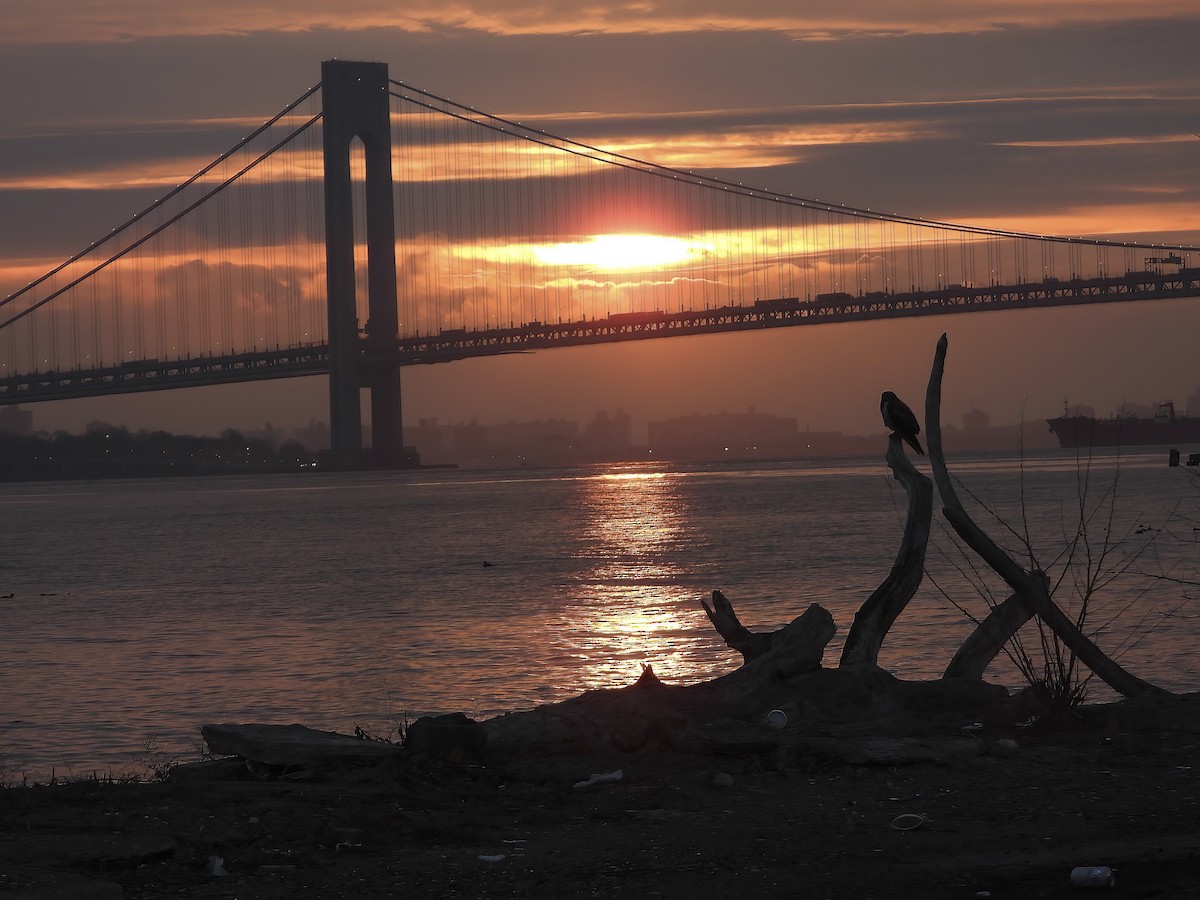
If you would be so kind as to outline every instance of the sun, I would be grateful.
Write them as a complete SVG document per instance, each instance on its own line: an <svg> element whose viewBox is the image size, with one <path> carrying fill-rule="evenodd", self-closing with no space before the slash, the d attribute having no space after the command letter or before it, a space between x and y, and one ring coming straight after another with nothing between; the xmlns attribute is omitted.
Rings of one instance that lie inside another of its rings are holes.
<svg viewBox="0 0 1200 900"><path fill-rule="evenodd" d="M549 245L534 248L534 257L540 264L558 266L577 266L606 271L662 268L685 263L700 255L702 248L681 238L642 234L605 234L592 236L582 241Z"/></svg>

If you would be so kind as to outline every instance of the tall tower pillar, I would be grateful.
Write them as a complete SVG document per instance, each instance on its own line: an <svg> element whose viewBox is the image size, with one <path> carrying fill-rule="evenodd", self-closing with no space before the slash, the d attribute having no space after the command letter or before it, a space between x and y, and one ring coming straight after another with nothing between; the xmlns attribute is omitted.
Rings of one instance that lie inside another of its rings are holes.
<svg viewBox="0 0 1200 900"><path fill-rule="evenodd" d="M331 60L322 62L324 180L330 361L330 406L332 451L337 464L356 466L364 462L359 388L370 389L372 421L372 463L382 466L401 465L404 461L399 365L394 354L398 323L392 179L392 153L387 64ZM352 144L357 137L362 143L365 166L365 207L367 262L367 321L360 330L356 309L354 209L351 176Z"/></svg>

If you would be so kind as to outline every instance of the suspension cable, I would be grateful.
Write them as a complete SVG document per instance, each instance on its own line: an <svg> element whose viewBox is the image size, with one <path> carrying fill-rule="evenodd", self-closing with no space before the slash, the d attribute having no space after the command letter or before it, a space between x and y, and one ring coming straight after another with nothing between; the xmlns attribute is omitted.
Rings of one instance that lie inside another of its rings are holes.
<svg viewBox="0 0 1200 900"><path fill-rule="evenodd" d="M27 316L96 273L103 270L142 245L228 187L321 119L323 113L317 113L289 134L204 195L139 238L63 286L0 323L1 330ZM54 273L50 273L38 280L43 281ZM12 299L17 295L11 295L5 302ZM18 294L28 290L31 284Z"/></svg>
<svg viewBox="0 0 1200 900"><path fill-rule="evenodd" d="M511 133L510 129L519 130L518 136L529 141L612 165L635 170L658 177L690 179L693 184L795 206L812 207L829 212L854 217L911 224L959 232L989 236L1137 249L1174 250L1196 252L1197 246L1115 241L1021 232L876 211L790 195L765 189L749 188L741 184L653 163L532 128L521 123L481 111L395 80L388 82L404 91L415 93L461 111L455 111L401 93L389 92L394 97L481 127Z"/></svg>
<svg viewBox="0 0 1200 900"><path fill-rule="evenodd" d="M130 227L190 186L242 148L247 143L266 131L301 103L316 92L322 85L318 82L294 101L286 106L277 114L199 171L122 224L46 273L1 300L0 307L6 305L47 280Z"/></svg>

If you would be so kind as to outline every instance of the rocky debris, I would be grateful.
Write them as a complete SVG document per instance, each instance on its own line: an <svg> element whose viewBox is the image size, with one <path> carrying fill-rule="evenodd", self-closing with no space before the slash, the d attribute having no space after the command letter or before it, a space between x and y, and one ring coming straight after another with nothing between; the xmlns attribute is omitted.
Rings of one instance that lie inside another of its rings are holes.
<svg viewBox="0 0 1200 900"><path fill-rule="evenodd" d="M1192 897L1200 859L1193 827L1200 797L1197 698L1171 703L1124 702L1084 711L1061 730L978 717L973 708L868 721L790 717L785 729L771 729L763 720L713 722L715 733L741 725L745 753L720 756L658 751L525 758L498 766L411 758L403 765L329 766L321 778L303 783L248 778L246 765L206 766L204 780L142 784L85 782L0 791L0 898L30 900L122 900L128 898L464 897L511 896L542 900L576 896L660 896L670 898L768 893L822 897L916 897L945 900L984 896L1048 900L1069 895L1072 868L1103 864L1121 872L1115 891L1129 898ZM139 862L151 834L171 836L174 852ZM623 777L575 790L574 783L621 769ZM947 745L965 757L938 758L922 741ZM840 763L857 746L857 762ZM833 751L817 751L822 738Z"/></svg>
<svg viewBox="0 0 1200 900"><path fill-rule="evenodd" d="M2 895L8 900L123 900L125 894L121 885L111 881L94 881L78 876L66 875L52 877L44 884L14 893Z"/></svg>
<svg viewBox="0 0 1200 900"><path fill-rule="evenodd" d="M79 868L95 870L135 866L172 855L177 845L174 839L165 835L137 831L119 832L87 831L66 834L25 846L22 835L17 834L7 849L28 857L40 856L44 859Z"/></svg>
<svg viewBox="0 0 1200 900"><path fill-rule="evenodd" d="M246 760L236 757L227 757L219 759L205 760L179 764L172 768L165 779L172 784L187 785L234 781L244 776L247 769Z"/></svg>
<svg viewBox="0 0 1200 900"><path fill-rule="evenodd" d="M373 763L400 757L404 752L402 747L387 742L367 740L333 732L317 730L300 725L239 724L208 724L201 727L201 735L214 754L240 757L251 763L268 766L304 769L319 767L333 763Z"/></svg>
<svg viewBox="0 0 1200 900"><path fill-rule="evenodd" d="M798 741L796 747L797 755L813 759L822 759L847 765L892 767L924 763L947 764L964 761L985 753L983 742L973 738L953 737L939 739L905 738L875 736L857 740L837 740L829 738L814 738Z"/></svg>
<svg viewBox="0 0 1200 900"><path fill-rule="evenodd" d="M135 866L172 854L176 848L176 841L169 836L149 833L126 832L122 833L95 833L70 835L68 848L64 846L74 865L101 868L113 866Z"/></svg>
<svg viewBox="0 0 1200 900"><path fill-rule="evenodd" d="M407 728L405 743L406 748L413 755L424 755L434 758L447 758L456 761L482 758L486 743L486 733L480 724L461 713L453 713L448 715L420 717Z"/></svg>
<svg viewBox="0 0 1200 900"><path fill-rule="evenodd" d="M54 873L35 880L16 892L0 894L8 900L121 900L125 896L122 886L114 881L90 878L79 871L112 873L132 870L169 859L175 854L178 845L175 839L166 835L137 831L89 831L47 835L21 831L9 836L0 855L0 872L5 861L20 860L23 867L33 867L42 871L49 870Z"/></svg>

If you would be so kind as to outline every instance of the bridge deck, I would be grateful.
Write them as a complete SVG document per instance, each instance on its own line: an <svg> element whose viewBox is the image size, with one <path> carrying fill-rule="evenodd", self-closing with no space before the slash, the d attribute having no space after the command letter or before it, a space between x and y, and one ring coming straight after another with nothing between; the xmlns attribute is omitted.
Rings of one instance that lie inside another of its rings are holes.
<svg viewBox="0 0 1200 900"><path fill-rule="evenodd" d="M1173 273L1133 272L1110 278L1056 280L1008 286L977 287L954 285L935 290L904 293L875 292L857 296L846 293L822 294L813 299L783 298L701 310L618 313L605 318L553 324L534 322L494 329L448 329L432 335L400 337L384 346L363 343L363 362L388 361L407 366L564 347L814 324L1006 309L1052 308L1082 304L1200 297L1200 269L1192 268ZM0 379L0 405L324 374L329 373L329 347L323 343L291 348L177 360L139 360L108 367L19 374Z"/></svg>

